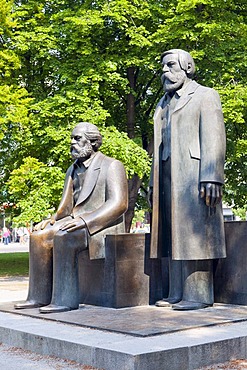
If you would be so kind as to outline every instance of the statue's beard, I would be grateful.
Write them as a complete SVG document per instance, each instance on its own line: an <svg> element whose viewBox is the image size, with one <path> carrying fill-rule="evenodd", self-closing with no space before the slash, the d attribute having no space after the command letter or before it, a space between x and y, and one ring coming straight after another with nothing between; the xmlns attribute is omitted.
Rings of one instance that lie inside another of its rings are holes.
<svg viewBox="0 0 247 370"><path fill-rule="evenodd" d="M83 147L77 146L79 145L71 146L71 155L73 160L80 159L85 160L90 157L93 151L93 148L90 142L88 143L86 143Z"/></svg>
<svg viewBox="0 0 247 370"><path fill-rule="evenodd" d="M171 75L173 74L167 73L162 75L162 79L164 90L167 92L176 91L180 89L183 85L185 81L185 76L184 72L180 72L182 73L178 73L175 75Z"/></svg>

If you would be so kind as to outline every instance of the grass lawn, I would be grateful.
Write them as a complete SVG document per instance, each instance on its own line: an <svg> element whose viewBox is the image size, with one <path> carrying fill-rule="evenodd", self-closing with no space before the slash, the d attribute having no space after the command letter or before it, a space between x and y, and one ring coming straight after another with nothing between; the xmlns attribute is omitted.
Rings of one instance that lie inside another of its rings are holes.
<svg viewBox="0 0 247 370"><path fill-rule="evenodd" d="M21 252L17 253L1 253L0 256L0 277L13 276L28 276L29 268L29 254L30 253L26 252L19 253Z"/></svg>

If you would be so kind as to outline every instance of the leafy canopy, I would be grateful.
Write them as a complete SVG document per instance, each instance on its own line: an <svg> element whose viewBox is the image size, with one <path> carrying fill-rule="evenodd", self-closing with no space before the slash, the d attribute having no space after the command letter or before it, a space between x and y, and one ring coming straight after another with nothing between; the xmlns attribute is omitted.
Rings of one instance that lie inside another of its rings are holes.
<svg viewBox="0 0 247 370"><path fill-rule="evenodd" d="M0 0L0 126L2 174L1 178L2 196L17 203L19 207L19 220L38 221L56 207L62 187L62 175L71 162L69 154L69 140L71 129L80 121L89 121L96 124L103 133L104 140L102 150L105 154L118 158L124 163L130 180L130 189L136 179L135 173L146 182L149 173L150 163L148 154L152 154L152 113L162 92L160 84L160 55L162 51L173 48L181 48L189 51L195 59L197 70L196 78L199 83L213 87L220 93L227 131L226 200L242 208L246 203L246 153L247 141L246 118L246 74L247 64L246 43L247 33L245 0L175 0L169 1L151 0L147 1L135 0L52 0L30 0L12 1ZM137 181L132 201L136 201L140 182Z"/></svg>

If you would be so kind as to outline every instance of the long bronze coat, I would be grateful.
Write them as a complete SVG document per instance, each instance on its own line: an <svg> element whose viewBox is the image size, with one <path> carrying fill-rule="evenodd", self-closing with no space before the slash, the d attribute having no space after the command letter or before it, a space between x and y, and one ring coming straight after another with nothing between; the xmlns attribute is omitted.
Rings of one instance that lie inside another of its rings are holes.
<svg viewBox="0 0 247 370"><path fill-rule="evenodd" d="M119 161L108 157L99 152L97 152L86 172L84 183L80 194L76 204L73 206L73 183L72 178L74 165L70 166L66 174L64 189L61 201L55 217L58 220L70 215L81 217L85 221L89 234L89 238L88 242L89 248L89 254L91 259L99 259L105 257L104 239L105 235L121 233L125 232L124 215L128 205L128 188L125 170L123 164Z"/></svg>
<svg viewBox="0 0 247 370"><path fill-rule="evenodd" d="M217 205L215 210L211 209L205 205L205 200L200 198L199 190L201 182L224 183L225 133L221 104L218 93L212 89L199 85L195 81L191 81L179 99L171 116L171 197L170 201L171 213L171 220L172 258L179 260L195 260L221 258L226 256L223 217L221 204ZM165 114L167 107L164 101L164 95L157 106L154 116L154 141L153 174L153 208L151 242L151 258L161 257L165 247L162 242L161 234L166 232L166 225L162 222L161 201L161 190L162 177L161 154L163 150L162 137L162 123L161 116Z"/></svg>

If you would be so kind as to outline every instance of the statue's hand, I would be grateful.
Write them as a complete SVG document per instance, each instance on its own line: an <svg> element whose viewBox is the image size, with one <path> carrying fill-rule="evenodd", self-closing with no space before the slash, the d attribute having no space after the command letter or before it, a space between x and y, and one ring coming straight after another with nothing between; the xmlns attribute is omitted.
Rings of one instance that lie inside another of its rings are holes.
<svg viewBox="0 0 247 370"><path fill-rule="evenodd" d="M222 185L218 183L210 183L202 182L200 188L200 197L205 199L205 202L208 207L214 207L221 202L222 196L223 196Z"/></svg>
<svg viewBox="0 0 247 370"><path fill-rule="evenodd" d="M60 227L60 230L70 232L81 229L85 228L86 226L85 222L80 217L76 217L71 221L64 224Z"/></svg>
<svg viewBox="0 0 247 370"><path fill-rule="evenodd" d="M50 217L52 218L46 219L42 221L36 225L35 224L34 231L43 230L48 224L53 225L54 225L54 224L56 221L55 216Z"/></svg>

